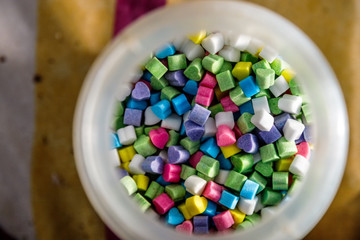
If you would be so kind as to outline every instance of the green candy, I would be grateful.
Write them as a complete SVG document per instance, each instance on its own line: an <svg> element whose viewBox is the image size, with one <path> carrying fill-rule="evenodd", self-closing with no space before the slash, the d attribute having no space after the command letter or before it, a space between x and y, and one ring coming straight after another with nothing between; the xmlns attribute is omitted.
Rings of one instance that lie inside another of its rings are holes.
<svg viewBox="0 0 360 240"><path fill-rule="evenodd" d="M242 231L249 228L253 227L253 223L252 223L249 221L246 220L244 221L237 226L236 229Z"/></svg>
<svg viewBox="0 0 360 240"><path fill-rule="evenodd" d="M256 72L256 70L259 69L271 69L271 67L269 63L264 59L260 61L255 63L255 64L252 65L252 69L255 74Z"/></svg>
<svg viewBox="0 0 360 240"><path fill-rule="evenodd" d="M261 220L261 216L258 214L255 213L251 215L247 215L245 218L245 221L248 221L252 223L252 224L256 224L257 223Z"/></svg>
<svg viewBox="0 0 360 240"><path fill-rule="evenodd" d="M215 179L213 178L212 178L200 172L197 172L196 175L201 178L208 182L208 181L212 181Z"/></svg>
<svg viewBox="0 0 360 240"><path fill-rule="evenodd" d="M149 186L147 190L144 195L148 198L152 200L164 192L164 187L160 185L160 184L155 181L152 181Z"/></svg>
<svg viewBox="0 0 360 240"><path fill-rule="evenodd" d="M141 135L135 142L133 146L137 153L145 157L152 155L157 151L157 148L152 144L150 139L149 137L145 135Z"/></svg>
<svg viewBox="0 0 360 240"><path fill-rule="evenodd" d="M274 70L270 69L266 69L258 68L255 73L256 73L256 81L260 89L267 89L274 84L275 78L275 74Z"/></svg>
<svg viewBox="0 0 360 240"><path fill-rule="evenodd" d="M236 87L234 79L230 70L229 70L216 74L216 79L218 83L221 92L223 92L229 90Z"/></svg>
<svg viewBox="0 0 360 240"><path fill-rule="evenodd" d="M240 192L241 189L243 185L247 179L248 178L244 175L233 170L232 169L229 173L229 174L224 185L227 187L239 192Z"/></svg>
<svg viewBox="0 0 360 240"><path fill-rule="evenodd" d="M246 112L242 114L237 121L237 124L241 132L244 134L248 133L255 129L255 125L251 122L251 119L253 115L247 112Z"/></svg>
<svg viewBox="0 0 360 240"><path fill-rule="evenodd" d="M220 112L223 112L224 110L223 105L222 107L221 103L218 103L214 105L210 107L209 108L210 112L211 110L211 117L215 117L216 114Z"/></svg>
<svg viewBox="0 0 360 240"><path fill-rule="evenodd" d="M230 99L238 106L239 106L244 103L252 99L247 97L246 97L243 91L240 86L235 87L237 88L232 89L229 93Z"/></svg>
<svg viewBox="0 0 360 240"><path fill-rule="evenodd" d="M203 68L212 73L215 74L219 73L221 69L224 62L224 58L220 56L211 54L208 54L210 55L204 57L202 60L202 64Z"/></svg>
<svg viewBox="0 0 360 240"><path fill-rule="evenodd" d="M294 78L290 80L289 83L289 87L292 94L293 95L300 96L302 95L301 90L295 78Z"/></svg>
<svg viewBox="0 0 360 240"><path fill-rule="evenodd" d="M149 126L144 128L144 134L148 136L150 131L154 129L157 129L161 126L155 125L153 126Z"/></svg>
<svg viewBox="0 0 360 240"><path fill-rule="evenodd" d="M288 185L289 173L287 172L273 172L272 177L272 186L273 190L288 190Z"/></svg>
<svg viewBox="0 0 360 240"><path fill-rule="evenodd" d="M286 62L278 58L276 58L270 65L273 70L274 70L276 75L281 75L282 70L286 68L287 68L287 66Z"/></svg>
<svg viewBox="0 0 360 240"><path fill-rule="evenodd" d="M201 173L211 178L212 178L218 175L220 167L219 161L213 158L203 155L200 160L196 166L196 170Z"/></svg>
<svg viewBox="0 0 360 240"><path fill-rule="evenodd" d="M271 113L275 115L278 115L282 113L282 109L281 111L278 106L278 102L280 98L281 97L276 97L278 98L272 98L268 99L268 102Z"/></svg>
<svg viewBox="0 0 360 240"><path fill-rule="evenodd" d="M272 165L273 163L271 162L265 163L261 161L259 162L255 165L255 170L261 174L262 176L266 177L270 177L272 175L273 171Z"/></svg>
<svg viewBox="0 0 360 240"><path fill-rule="evenodd" d="M273 206L278 204L282 199L282 194L279 192L274 191L266 187L261 196L261 203L264 205L268 205Z"/></svg>
<svg viewBox="0 0 360 240"><path fill-rule="evenodd" d="M135 194L134 193L138 190L137 185L135 181L132 177L128 176L124 176L126 177L121 178L120 183L124 188L128 194L129 195Z"/></svg>
<svg viewBox="0 0 360 240"><path fill-rule="evenodd" d="M265 96L269 99L271 97L269 89L260 89L260 92L255 95L254 98L257 98Z"/></svg>
<svg viewBox="0 0 360 240"><path fill-rule="evenodd" d="M178 184L172 184L165 187L165 191L174 202L177 202L182 200L183 198L184 200L185 194L186 192L184 187L182 185Z"/></svg>
<svg viewBox="0 0 360 240"><path fill-rule="evenodd" d="M159 79L155 78L157 77L151 76L150 80L150 84L153 89L159 91L170 84L168 82L164 77L162 77Z"/></svg>
<svg viewBox="0 0 360 240"><path fill-rule="evenodd" d="M169 101L170 101L175 97L179 95L181 93L178 90L173 87L169 86L164 87L161 91L160 99L162 100L165 99Z"/></svg>
<svg viewBox="0 0 360 240"><path fill-rule="evenodd" d="M181 172L180 177L182 180L186 180L189 177L193 175L196 175L196 169L190 166L183 164L181 166Z"/></svg>
<svg viewBox="0 0 360 240"><path fill-rule="evenodd" d="M259 61L258 57L255 56L251 54L246 52L242 52L241 55L241 62L252 62L250 63L254 64Z"/></svg>
<svg viewBox="0 0 360 240"><path fill-rule="evenodd" d="M184 71L184 75L188 78L195 81L200 81L202 78L204 74L204 70L202 66L202 59L200 58L195 58L190 64Z"/></svg>
<svg viewBox="0 0 360 240"><path fill-rule="evenodd" d="M254 163L252 154L246 154L240 153L231 157L231 162L234 167L234 170L240 173L244 173L247 170L251 169Z"/></svg>
<svg viewBox="0 0 360 240"><path fill-rule="evenodd" d="M290 142L288 141L283 137L282 137L276 141L276 146L278 153L281 158L287 158L292 156L297 153L297 148L295 142L293 141Z"/></svg>
<svg viewBox="0 0 360 240"><path fill-rule="evenodd" d="M117 130L126 126L124 124L123 122L124 118L123 116L118 116L114 118L111 124L111 128L116 131Z"/></svg>
<svg viewBox="0 0 360 240"><path fill-rule="evenodd" d="M137 127L136 126L135 131L137 138L142 135L144 134L144 126L139 126L141 127Z"/></svg>
<svg viewBox="0 0 360 240"><path fill-rule="evenodd" d="M266 184L267 186L267 182L266 178L265 178L260 174L258 172L254 171L250 176L249 179L259 184L259 187L256 194L260 193L264 188L265 190Z"/></svg>
<svg viewBox="0 0 360 240"><path fill-rule="evenodd" d="M135 202L137 203L141 211L144 212L150 207L151 207L151 203L150 203L139 193L137 193L134 197Z"/></svg>
<svg viewBox="0 0 360 240"><path fill-rule="evenodd" d="M183 138L180 142L180 145L184 147L188 152L189 150L190 155L194 154L195 152L199 150L200 146L200 141L192 141L187 137Z"/></svg>
<svg viewBox="0 0 360 240"><path fill-rule="evenodd" d="M224 62L219 72L220 73L228 70L232 71L233 67L231 63L227 61L224 61Z"/></svg>
<svg viewBox="0 0 360 240"><path fill-rule="evenodd" d="M167 57L168 63L169 71L175 71L185 69L187 66L187 62L185 54L178 54L170 56Z"/></svg>
<svg viewBox="0 0 360 240"><path fill-rule="evenodd" d="M174 130L171 130L167 133L169 133L169 139L166 145L166 147L171 147L169 146L177 145L180 135L179 133Z"/></svg>
<svg viewBox="0 0 360 240"><path fill-rule="evenodd" d="M303 104L302 107L302 111L304 116L307 123L312 123L312 119L311 108L309 105L310 104L305 103L307 104Z"/></svg>
<svg viewBox="0 0 360 240"><path fill-rule="evenodd" d="M279 157L276 151L274 144L271 143L263 146L259 148L259 151L261 156L262 162L267 163L265 162L270 162L275 161L279 159Z"/></svg>
<svg viewBox="0 0 360 240"><path fill-rule="evenodd" d="M122 102L116 102L114 112L114 116L118 117L123 115L124 114L125 106L124 108L124 103Z"/></svg>
<svg viewBox="0 0 360 240"><path fill-rule="evenodd" d="M155 78L159 79L167 72L168 68L164 65L162 64L160 60L159 60L155 57L154 57L148 61L145 66L145 67Z"/></svg>

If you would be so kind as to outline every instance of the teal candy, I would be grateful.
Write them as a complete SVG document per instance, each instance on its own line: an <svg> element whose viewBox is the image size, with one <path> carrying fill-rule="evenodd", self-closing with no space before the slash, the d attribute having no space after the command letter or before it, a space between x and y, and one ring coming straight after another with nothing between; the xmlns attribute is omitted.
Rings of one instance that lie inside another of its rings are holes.
<svg viewBox="0 0 360 240"><path fill-rule="evenodd" d="M166 213L165 219L166 223L170 225L178 225L185 221L184 217L177 208L173 207L175 208L171 208L167 214Z"/></svg>

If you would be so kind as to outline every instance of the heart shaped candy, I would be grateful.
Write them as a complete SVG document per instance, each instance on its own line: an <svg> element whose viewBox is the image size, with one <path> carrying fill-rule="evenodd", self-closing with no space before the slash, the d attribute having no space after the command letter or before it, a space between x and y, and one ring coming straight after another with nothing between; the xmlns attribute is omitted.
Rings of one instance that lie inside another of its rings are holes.
<svg viewBox="0 0 360 240"><path fill-rule="evenodd" d="M222 147L231 145L235 143L236 141L235 133L226 125L220 125L216 134L217 144L218 146Z"/></svg>
<svg viewBox="0 0 360 240"><path fill-rule="evenodd" d="M189 220L184 221L183 223L176 226L176 231L181 232L187 234L192 234L193 230L193 225L191 221Z"/></svg>
<svg viewBox="0 0 360 240"><path fill-rule="evenodd" d="M149 136L153 145L160 149L163 149L168 141L169 139L169 135L165 129L160 127L161 128L156 129L152 129L149 133Z"/></svg>
<svg viewBox="0 0 360 240"><path fill-rule="evenodd" d="M133 90L131 95L133 99L138 101L147 100L150 98L150 90L146 84L142 82L137 82L134 89Z"/></svg>

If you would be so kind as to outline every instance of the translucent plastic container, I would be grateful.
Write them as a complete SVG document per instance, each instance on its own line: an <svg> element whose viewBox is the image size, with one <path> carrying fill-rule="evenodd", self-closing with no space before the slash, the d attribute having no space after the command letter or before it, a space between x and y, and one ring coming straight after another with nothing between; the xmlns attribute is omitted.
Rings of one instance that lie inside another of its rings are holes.
<svg viewBox="0 0 360 240"><path fill-rule="evenodd" d="M284 239L296 239L304 237L318 222L329 206L337 190L343 174L348 146L348 126L346 109L341 91L333 71L319 50L305 34L287 20L264 8L244 2L210 1L206 2L196 2L166 7L152 12L134 23L112 42L98 59L91 69L83 86L78 102L74 124L74 146L78 171L83 185L92 204L105 223L119 236L124 239L185 239L200 238L196 235L189 237L176 232L159 221L154 221L154 215L141 213L135 204L120 187L114 170L113 157L110 153L108 144L109 128L115 99L123 100L130 91L130 82L134 80L141 63L150 52L176 37L204 29L208 31L225 30L237 31L259 39L276 50L293 68L297 73L297 77L309 97L313 112L314 126L313 130L315 151L313 152L311 167L301 186L289 200L283 203L274 216L266 219L247 231L237 231L230 234L205 236L210 239Z"/></svg>

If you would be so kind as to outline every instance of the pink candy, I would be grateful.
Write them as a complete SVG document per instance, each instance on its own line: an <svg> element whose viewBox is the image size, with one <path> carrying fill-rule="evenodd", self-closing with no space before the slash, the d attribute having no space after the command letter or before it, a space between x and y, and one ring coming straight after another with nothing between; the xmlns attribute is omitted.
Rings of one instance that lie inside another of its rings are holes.
<svg viewBox="0 0 360 240"><path fill-rule="evenodd" d="M221 197L221 194L224 189L224 187L212 181L209 181L206 186L202 194L202 195L211 200L215 202L218 202Z"/></svg>
<svg viewBox="0 0 360 240"><path fill-rule="evenodd" d="M153 145L160 149L163 149L168 141L169 139L169 135L165 129L160 127L161 128L155 129L150 130L149 135L150 138Z"/></svg>
<svg viewBox="0 0 360 240"><path fill-rule="evenodd" d="M190 159L189 160L190 165L194 168L196 168L196 166L199 162L201 158L201 157L205 154L200 151L196 152L195 154L191 155Z"/></svg>
<svg viewBox="0 0 360 240"><path fill-rule="evenodd" d="M297 147L298 153L297 151L296 155L300 155L307 159L310 159L311 153L310 147L308 143L309 142L301 142L301 143L297 145Z"/></svg>
<svg viewBox="0 0 360 240"><path fill-rule="evenodd" d="M167 182L171 182L175 183L180 181L181 167L180 165L170 164L168 163L164 165L163 175L163 179Z"/></svg>
<svg viewBox="0 0 360 240"><path fill-rule="evenodd" d="M231 227L234 223L234 221L231 214L229 210L227 210L217 215L212 218L216 227L219 230L217 231L222 231Z"/></svg>
<svg viewBox="0 0 360 240"><path fill-rule="evenodd" d="M202 104L200 105L206 106L210 106L210 105L212 101L214 96L214 92L212 88L210 88L203 86L199 86L197 94L195 98L195 103Z"/></svg>
<svg viewBox="0 0 360 240"><path fill-rule="evenodd" d="M243 135L241 132L237 124L236 123L233 129L234 132L237 140L239 138Z"/></svg>
<svg viewBox="0 0 360 240"><path fill-rule="evenodd" d="M165 193L162 193L157 197L153 199L153 203L157 212L161 215L162 215L169 211L175 205L173 200Z"/></svg>
<svg viewBox="0 0 360 240"><path fill-rule="evenodd" d="M182 224L177 225L175 229L176 229L176 231L191 235L193 231L193 225L191 221L189 220L184 221Z"/></svg>
<svg viewBox="0 0 360 240"><path fill-rule="evenodd" d="M200 81L200 86L203 86L214 89L217 84L217 81L215 75L209 72L206 72L201 82Z"/></svg>
<svg viewBox="0 0 360 240"><path fill-rule="evenodd" d="M216 135L217 143L218 146L222 147L231 145L235 143L236 141L235 133L233 132L229 126L225 125L220 125L218 128Z"/></svg>
<svg viewBox="0 0 360 240"><path fill-rule="evenodd" d="M224 109L224 111L228 111L235 112L239 111L239 107L231 100L230 96L227 96L223 98L220 101L220 102Z"/></svg>

